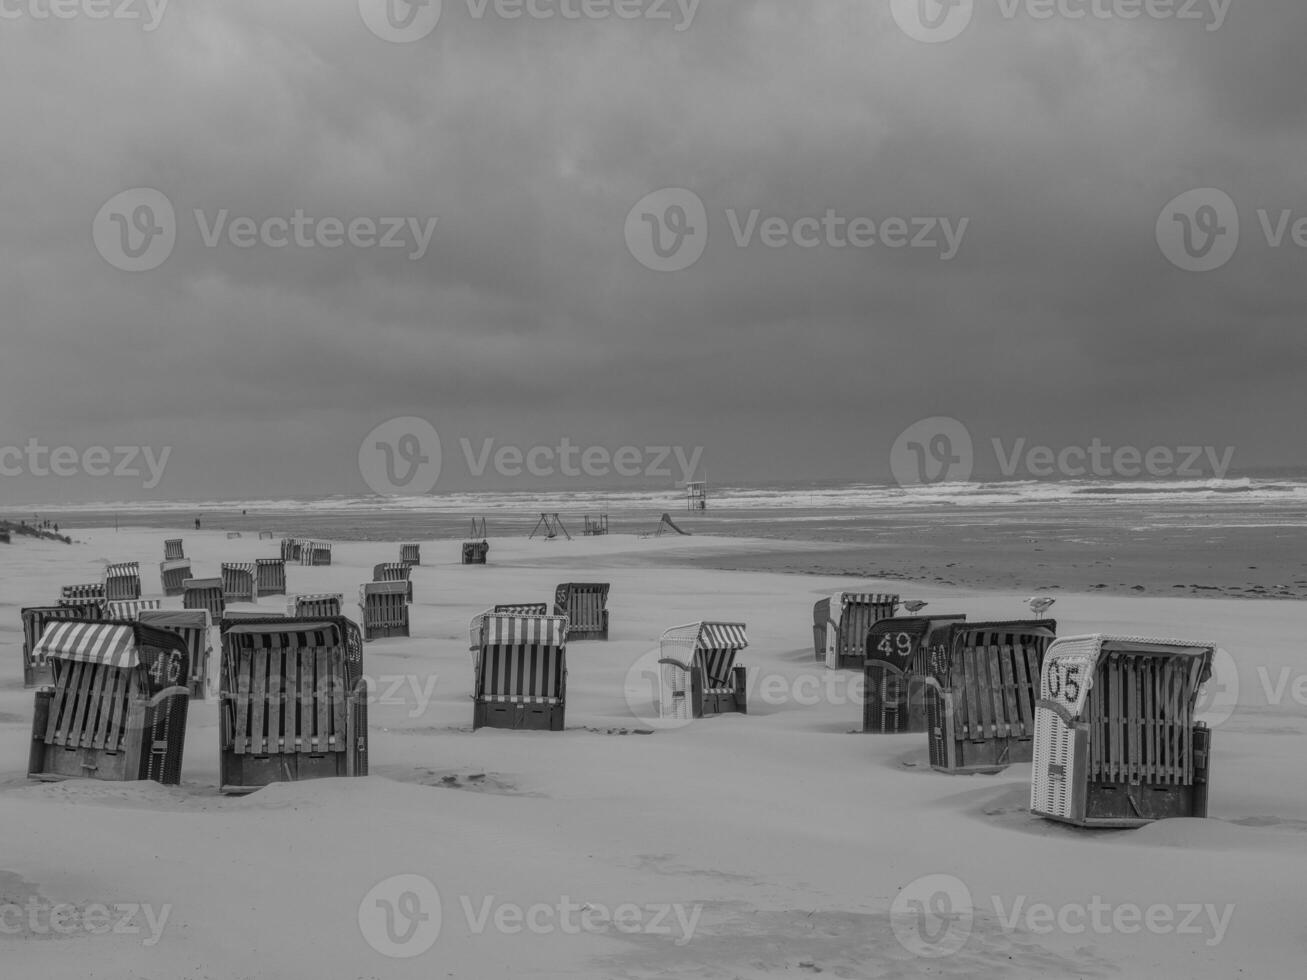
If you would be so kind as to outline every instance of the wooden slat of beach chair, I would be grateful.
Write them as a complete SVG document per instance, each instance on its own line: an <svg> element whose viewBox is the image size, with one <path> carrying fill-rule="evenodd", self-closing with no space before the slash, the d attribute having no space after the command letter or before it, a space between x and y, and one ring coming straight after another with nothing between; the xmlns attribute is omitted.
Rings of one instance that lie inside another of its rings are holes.
<svg viewBox="0 0 1307 980"><path fill-rule="evenodd" d="M275 645L267 651L267 676L265 700L266 708L266 751L271 754L280 754L283 750L282 727L283 723L282 674L284 663L284 649Z"/></svg>
<svg viewBox="0 0 1307 980"><path fill-rule="evenodd" d="M957 651L955 662L952 666L961 684L961 696L954 699L955 708L961 708L962 716L955 730L963 734L966 739L977 741L985 739L979 696L979 689L984 680L980 672L980 662L966 646Z"/></svg>
<svg viewBox="0 0 1307 980"><path fill-rule="evenodd" d="M979 693L985 718L985 739L1007 738L1009 734L1006 723L1006 713L1003 698L1003 680L1000 661L1000 649L996 642L997 637L992 637L978 649L986 678L986 683Z"/></svg>
<svg viewBox="0 0 1307 980"><path fill-rule="evenodd" d="M66 713L62 721L63 728L61 744L71 748L79 746L82 719L85 713L85 706L89 693L88 688L91 665L76 660L70 664L69 680L71 688L70 695L66 703Z"/></svg>
<svg viewBox="0 0 1307 980"><path fill-rule="evenodd" d="M252 662L250 727L251 745L250 753L256 755L266 755L269 751L269 744L267 736L268 726L268 674L271 657L271 650L259 649L254 652Z"/></svg>
<svg viewBox="0 0 1307 980"><path fill-rule="evenodd" d="M1136 659L1129 662L1128 713L1128 731L1129 743L1128 776L1133 782L1143 777L1143 760L1141 752L1143 709L1140 687L1142 679L1138 669L1139 661Z"/></svg>
<svg viewBox="0 0 1307 980"><path fill-rule="evenodd" d="M331 722L331 735L330 746L333 751L349 750L346 737L348 720L348 709L343 657L337 651L332 651L327 659Z"/></svg>
<svg viewBox="0 0 1307 980"><path fill-rule="evenodd" d="M1142 658L1136 662L1140 691L1140 709L1141 715L1139 725L1140 753L1140 769L1143 780L1150 783L1154 782L1157 774L1154 762L1154 745L1155 711L1153 658Z"/></svg>
<svg viewBox="0 0 1307 980"><path fill-rule="evenodd" d="M1023 737L1033 737L1035 729L1034 717L1035 704L1039 697L1039 679L1036 673L1033 683L1029 670L1030 659L1032 652L1028 642L1016 642L1010 649L1009 669L1013 688L1013 696L1016 706L1016 713L1012 718L1016 731Z"/></svg>
<svg viewBox="0 0 1307 980"><path fill-rule="evenodd" d="M325 752L329 750L330 728L331 723L330 714L329 667L327 649L314 647L313 651L312 666L314 674L314 705L316 716L312 745L317 752Z"/></svg>
<svg viewBox="0 0 1307 980"><path fill-rule="evenodd" d="M305 648L291 647L284 650L283 670L285 679L284 684L284 721L286 736L285 752L290 753L299 753L305 745L302 717L306 690L303 683L303 669L300 661Z"/></svg>
<svg viewBox="0 0 1307 980"><path fill-rule="evenodd" d="M90 748L103 750L107 745L111 748L116 748L116 740L111 740L116 733L113 729L115 698L117 692L119 679L124 672L117 670L106 670L106 675L101 678L97 702L92 711L89 739Z"/></svg>
<svg viewBox="0 0 1307 980"><path fill-rule="evenodd" d="M250 701L253 691L253 680L257 650L241 650L236 654L237 666L235 742L233 749L237 754L247 754L251 752L250 725Z"/></svg>
<svg viewBox="0 0 1307 980"><path fill-rule="evenodd" d="M102 667L102 672L107 675L102 708L109 716L105 727L104 746L107 750L120 751L123 747L129 734L127 730L131 701L136 692L136 686L139 675L136 670L124 670Z"/></svg>
<svg viewBox="0 0 1307 980"><path fill-rule="evenodd" d="M1022 719L1019 694L1015 678L1015 662L1021 651L1021 644L1019 638L1009 638L1009 642L1000 644L996 647L1000 682L1000 695L1002 727L1007 737L1018 738L1025 735Z"/></svg>

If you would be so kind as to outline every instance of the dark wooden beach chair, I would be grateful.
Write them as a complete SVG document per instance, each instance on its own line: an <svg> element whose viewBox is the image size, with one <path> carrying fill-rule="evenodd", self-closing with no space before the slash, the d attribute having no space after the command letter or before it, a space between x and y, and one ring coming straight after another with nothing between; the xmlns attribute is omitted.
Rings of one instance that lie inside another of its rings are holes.
<svg viewBox="0 0 1307 980"><path fill-rule="evenodd" d="M247 793L275 782L342 776L365 776L368 769L367 684L363 676L362 642L356 625L344 617L246 620L221 624L220 790L225 794Z"/></svg>
<svg viewBox="0 0 1307 980"><path fill-rule="evenodd" d="M484 615L474 638L476 642L473 728L491 727L504 729L560 731L564 729L566 701L566 659L567 619L557 616L518 616L491 612Z"/></svg>
<svg viewBox="0 0 1307 980"><path fill-rule="evenodd" d="M1195 716L1201 685L1210 677L1215 651L1213 645L1180 640L1095 635L1058 639L1045 654L1037 712L1031 791L1031 813L1084 827L1136 827L1158 819L1207 816L1211 733Z"/></svg>
<svg viewBox="0 0 1307 980"><path fill-rule="evenodd" d="M230 531L226 533L226 537L228 540L239 539L242 537L242 533L235 531Z"/></svg>
<svg viewBox="0 0 1307 980"><path fill-rule="evenodd" d="M951 624L965 621L965 614L907 618L880 619L867 634L864 673L863 731L876 734L923 733L928 731L925 704L925 696L930 676L929 652L932 646L947 643L945 633Z"/></svg>
<svg viewBox="0 0 1307 980"><path fill-rule="evenodd" d="M256 565L252 562L247 563L222 563L220 571L223 587L223 603L246 602L255 602L257 597L256 580Z"/></svg>
<svg viewBox="0 0 1307 980"><path fill-rule="evenodd" d="M140 598L142 593L138 562L112 563L106 567L104 581L104 595L107 600L127 600Z"/></svg>
<svg viewBox="0 0 1307 980"><path fill-rule="evenodd" d="M747 713L746 668L736 663L739 653L748 646L745 624L739 623L701 622L667 629L660 638L660 716L664 718L699 718L725 713Z"/></svg>
<svg viewBox="0 0 1307 980"><path fill-rule="evenodd" d="M420 553L420 545L416 543L400 544L400 562L412 566L421 566Z"/></svg>
<svg viewBox="0 0 1307 980"><path fill-rule="evenodd" d="M37 691L28 772L29 778L46 781L80 778L123 781L152 780L171 786L180 782L189 695L189 654L177 635L139 624L103 621L65 620L50 623L38 643L38 655L51 664L52 685Z"/></svg>
<svg viewBox="0 0 1307 980"><path fill-rule="evenodd" d="M847 592L836 592L825 604L824 643L821 657L829 669L854 668L862 671L866 652L866 637L872 626L880 620L894 617L901 598L894 594ZM819 613L819 609L814 609L814 621Z"/></svg>
<svg viewBox="0 0 1307 980"><path fill-rule="evenodd" d="M166 539L164 542L164 561L177 561L185 559L183 547L183 539Z"/></svg>
<svg viewBox="0 0 1307 980"><path fill-rule="evenodd" d="M338 617L342 615L343 605L343 594L306 594L287 597L287 616L294 618L313 617Z"/></svg>
<svg viewBox="0 0 1307 980"><path fill-rule="evenodd" d="M285 561L281 558L261 558L255 560L255 588L256 596L271 595L285 595L287 591Z"/></svg>
<svg viewBox="0 0 1307 980"><path fill-rule="evenodd" d="M409 590L412 584L405 581L380 581L361 585L359 599L362 630L364 641L387 637L405 637L410 635L409 612Z"/></svg>
<svg viewBox="0 0 1307 980"><path fill-rule="evenodd" d="M406 601L413 602L413 589L411 579L412 565L397 562L393 563L387 562L376 565L373 570L373 582L406 582Z"/></svg>
<svg viewBox="0 0 1307 980"><path fill-rule="evenodd" d="M23 608L20 612L23 630L22 659L24 686L29 688L53 682L49 663L37 654L37 644L50 622L65 620L79 620L92 621L103 619L103 606L99 600L76 602L67 598L60 605Z"/></svg>
<svg viewBox="0 0 1307 980"><path fill-rule="evenodd" d="M1010 764L1031 761L1033 756L1034 718L1044 654L1056 635L1056 621L1046 619L981 623L956 623L948 626L929 650L931 676L925 693L930 761L934 770L954 774L999 771Z"/></svg>
<svg viewBox="0 0 1307 980"><path fill-rule="evenodd" d="M182 605L184 609L202 609L207 611L213 623L221 621L225 610L224 591L224 583L222 578L206 578L204 579L188 579L183 585Z"/></svg>
<svg viewBox="0 0 1307 980"><path fill-rule="evenodd" d="M565 583L556 587L553 615L568 617L568 639L594 639L607 640L609 635L609 614L607 603L610 585L606 583Z"/></svg>
<svg viewBox="0 0 1307 980"><path fill-rule="evenodd" d="M462 565L468 565L487 564L489 545L487 541L465 542L462 546Z"/></svg>
<svg viewBox="0 0 1307 980"><path fill-rule="evenodd" d="M160 574L162 591L165 596L177 596L183 594L185 580L192 578L192 571L189 559L182 558L165 560L160 565Z"/></svg>
<svg viewBox="0 0 1307 980"><path fill-rule="evenodd" d="M287 562L301 563L302 559L303 547L305 543L304 539L294 538L283 538L280 543L282 559Z"/></svg>
<svg viewBox="0 0 1307 980"><path fill-rule="evenodd" d="M258 538L260 541L265 540L273 540L274 536L273 532L267 531L260 531L258 534Z"/></svg>
<svg viewBox="0 0 1307 980"><path fill-rule="evenodd" d="M301 545L301 564L305 566L330 566L332 562L332 547L329 543L312 541Z"/></svg>
<svg viewBox="0 0 1307 980"><path fill-rule="evenodd" d="M186 646L189 659L189 680L190 696L192 700L203 700L207 698L208 681L212 651L210 635L211 620L207 611L202 609L186 610L142 610L138 620L141 625L176 634Z"/></svg>

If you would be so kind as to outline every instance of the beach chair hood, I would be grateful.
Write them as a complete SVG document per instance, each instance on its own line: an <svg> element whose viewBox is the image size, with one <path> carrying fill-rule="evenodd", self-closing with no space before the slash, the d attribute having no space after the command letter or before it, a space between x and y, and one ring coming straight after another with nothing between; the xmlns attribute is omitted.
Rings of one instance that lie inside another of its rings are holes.
<svg viewBox="0 0 1307 980"><path fill-rule="evenodd" d="M1193 658L1194 675L1192 688L1195 692L1210 677L1210 659L1216 649L1214 644L1196 641L1093 634L1056 639L1049 647L1045 655L1039 706L1048 708L1068 722L1079 718L1084 712L1099 662L1113 653L1164 654ZM1074 671L1075 684L1065 684L1069 669Z"/></svg>
<svg viewBox="0 0 1307 980"><path fill-rule="evenodd" d="M98 664L119 668L133 668L143 663L135 631L132 626L118 623L95 623L75 621L56 621L49 624L37 644L36 653L42 658Z"/></svg>

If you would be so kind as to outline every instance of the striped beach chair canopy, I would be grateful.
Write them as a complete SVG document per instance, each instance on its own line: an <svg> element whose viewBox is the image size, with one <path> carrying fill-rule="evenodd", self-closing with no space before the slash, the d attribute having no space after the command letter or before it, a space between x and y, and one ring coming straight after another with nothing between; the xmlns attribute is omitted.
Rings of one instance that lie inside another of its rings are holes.
<svg viewBox="0 0 1307 980"><path fill-rule="evenodd" d="M173 631L188 630L207 631L212 624L207 609L179 610L155 608L151 610L142 610L137 619L142 625Z"/></svg>
<svg viewBox="0 0 1307 980"><path fill-rule="evenodd" d="M288 597L286 608L288 616L294 617L306 615L324 615L339 616L343 607L343 594L339 593L295 594Z"/></svg>
<svg viewBox="0 0 1307 980"><path fill-rule="evenodd" d="M407 581L411 579L412 566L401 562L388 562L375 565L373 571L373 582Z"/></svg>
<svg viewBox="0 0 1307 980"><path fill-rule="evenodd" d="M737 654L748 646L746 625L742 623L705 621L672 628L664 632L660 639L660 648L663 658L679 660L685 670L689 670L693 659L703 666L705 693L716 693L731 688L731 674Z"/></svg>
<svg viewBox="0 0 1307 980"><path fill-rule="evenodd" d="M96 601L103 600L105 593L105 586L101 583L88 583L84 584L66 585L61 587L60 604L64 605L81 603L90 600Z"/></svg>
<svg viewBox="0 0 1307 980"><path fill-rule="evenodd" d="M351 669L351 679L362 670L362 644L356 625L341 617L266 617L256 620L224 621L220 626L225 647L237 650L310 649L343 648L346 663Z"/></svg>
<svg viewBox="0 0 1307 980"><path fill-rule="evenodd" d="M120 623L92 622L76 620L61 620L49 623L37 644L36 653L41 660L57 660L105 665L117 668L134 668L142 662L134 628Z"/></svg>
<svg viewBox="0 0 1307 980"><path fill-rule="evenodd" d="M183 539L166 539L164 542L164 556L165 560L175 560L184 558Z"/></svg>
<svg viewBox="0 0 1307 980"><path fill-rule="evenodd" d="M121 563L112 563L106 566L105 573L105 580L120 578L139 578L139 562L125 562Z"/></svg>
<svg viewBox="0 0 1307 980"><path fill-rule="evenodd" d="M146 611L161 609L161 599L135 599L133 600L107 600L104 604L104 617L108 620L134 621L139 620L141 614Z"/></svg>
<svg viewBox="0 0 1307 980"><path fill-rule="evenodd" d="M477 674L476 696L480 701L549 704L561 703L565 698L565 650L568 626L566 618L558 616L521 616L491 612L483 616L481 635L481 656Z"/></svg>

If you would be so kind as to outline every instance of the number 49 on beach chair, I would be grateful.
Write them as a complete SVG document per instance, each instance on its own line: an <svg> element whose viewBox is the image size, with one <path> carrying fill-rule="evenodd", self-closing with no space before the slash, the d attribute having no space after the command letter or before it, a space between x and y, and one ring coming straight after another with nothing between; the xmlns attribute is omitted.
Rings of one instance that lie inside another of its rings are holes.
<svg viewBox="0 0 1307 980"><path fill-rule="evenodd" d="M1031 788L1031 813L1084 827L1136 827L1157 819L1207 816L1211 733L1207 726L1194 718L1202 684L1210 677L1215 651L1213 645L1180 640L1135 638L1095 635L1059 639L1049 649L1044 660L1037 713Z"/></svg>
<svg viewBox="0 0 1307 980"><path fill-rule="evenodd" d="M739 623L701 622L669 629L660 636L660 681L659 702L660 716L664 718L698 718L728 712L747 713L746 668L735 663L739 651L747 647L746 625Z"/></svg>
<svg viewBox="0 0 1307 980"><path fill-rule="evenodd" d="M891 618L878 621L867 634L864 672L863 731L876 734L923 733L928 730L924 698L929 677L928 653L932 645L945 643L944 634L951 624L965 621L965 615L910 618Z"/></svg>
<svg viewBox="0 0 1307 980"><path fill-rule="evenodd" d="M53 685L37 691L28 777L47 781L74 778L127 781L148 779L175 786L180 780L189 693L189 656L183 641L174 634L133 623L70 620L51 623L38 643L38 653L52 665Z"/></svg>
<svg viewBox="0 0 1307 980"><path fill-rule="evenodd" d="M367 684L362 675L362 642L356 625L342 617L326 619L274 618L223 622L220 679L220 792L240 795L275 782L367 774Z"/></svg>

